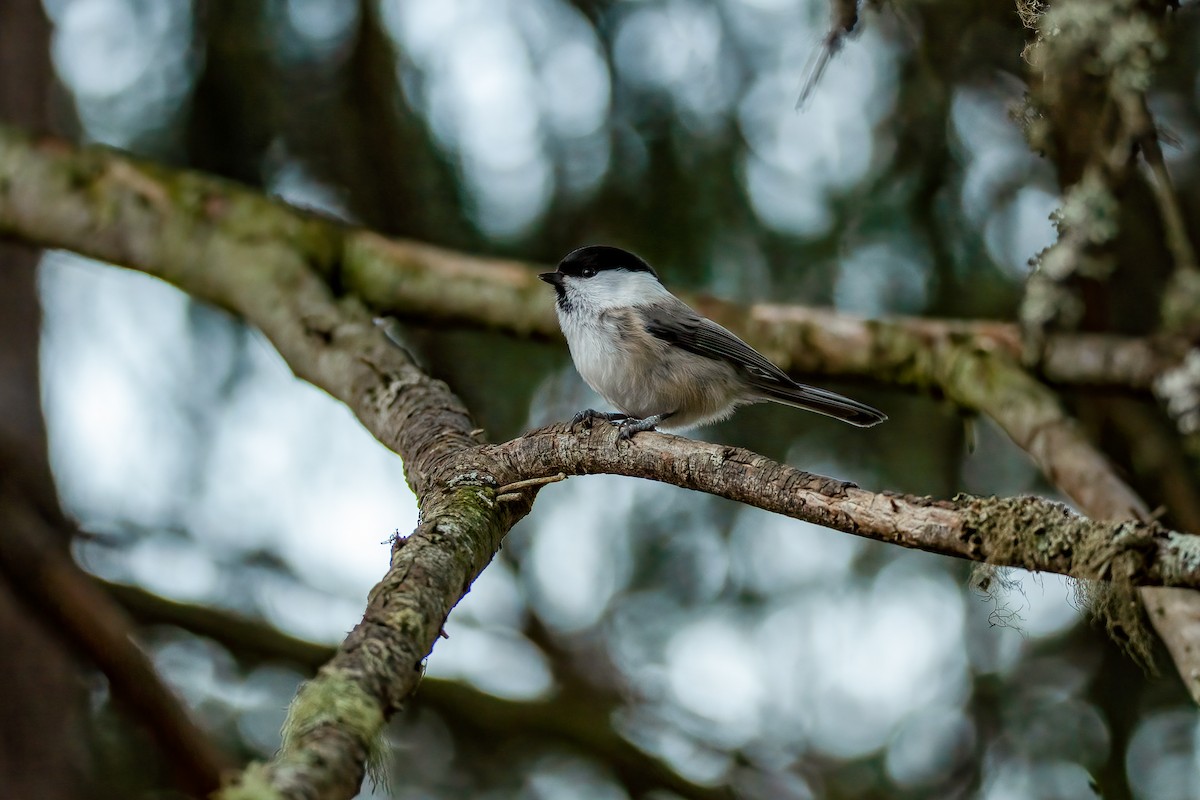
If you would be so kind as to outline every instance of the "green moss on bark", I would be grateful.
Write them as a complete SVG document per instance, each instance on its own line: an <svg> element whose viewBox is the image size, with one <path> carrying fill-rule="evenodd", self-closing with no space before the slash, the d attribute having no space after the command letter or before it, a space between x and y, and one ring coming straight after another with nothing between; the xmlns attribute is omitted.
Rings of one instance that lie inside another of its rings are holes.
<svg viewBox="0 0 1200 800"><path fill-rule="evenodd" d="M303 685L291 704L283 727L280 760L286 760L298 750L298 742L322 728L328 726L361 742L366 752L366 771L374 782L382 784L384 776L383 754L386 750L383 738L384 714L379 702L349 678L325 672Z"/></svg>
<svg viewBox="0 0 1200 800"><path fill-rule="evenodd" d="M378 702L353 681L326 673L318 676L303 686L292 703L282 731L282 750L287 751L297 739L326 724L331 724L368 742L383 728L383 714Z"/></svg>

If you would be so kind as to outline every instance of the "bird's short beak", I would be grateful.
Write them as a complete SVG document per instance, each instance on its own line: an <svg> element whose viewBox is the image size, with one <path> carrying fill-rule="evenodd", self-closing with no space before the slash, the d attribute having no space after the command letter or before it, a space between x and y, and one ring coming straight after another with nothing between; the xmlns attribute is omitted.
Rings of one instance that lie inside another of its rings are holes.
<svg viewBox="0 0 1200 800"><path fill-rule="evenodd" d="M561 285L563 279L561 273L557 272L548 272L546 273L541 273L537 276L542 280L557 287Z"/></svg>

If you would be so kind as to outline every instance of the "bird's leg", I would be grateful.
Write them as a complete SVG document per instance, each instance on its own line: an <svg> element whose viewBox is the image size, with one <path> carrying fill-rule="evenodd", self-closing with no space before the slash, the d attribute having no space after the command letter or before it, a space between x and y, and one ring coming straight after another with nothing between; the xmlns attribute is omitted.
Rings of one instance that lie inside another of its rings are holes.
<svg viewBox="0 0 1200 800"><path fill-rule="evenodd" d="M590 428L596 419L601 419L610 422L619 422L628 419L628 415L618 412L600 412L593 409L587 409L575 414L570 424L572 430L582 423L586 423L586 427Z"/></svg>
<svg viewBox="0 0 1200 800"><path fill-rule="evenodd" d="M668 413L655 414L642 419L627 418L619 424L620 429L619 440L629 440L637 433L645 431L651 431L655 430L658 424L673 416L674 412L666 412Z"/></svg>

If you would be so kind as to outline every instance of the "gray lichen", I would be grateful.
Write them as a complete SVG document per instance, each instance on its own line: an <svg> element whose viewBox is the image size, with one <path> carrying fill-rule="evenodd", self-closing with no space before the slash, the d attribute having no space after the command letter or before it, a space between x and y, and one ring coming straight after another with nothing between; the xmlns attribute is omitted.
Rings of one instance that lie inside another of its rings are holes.
<svg viewBox="0 0 1200 800"><path fill-rule="evenodd" d="M1200 570L1200 536L1173 532L1167 536L1168 541L1166 550L1172 557L1163 564L1164 579L1169 582L1179 580L1185 575L1189 576L1194 575Z"/></svg>
<svg viewBox="0 0 1200 800"><path fill-rule="evenodd" d="M1079 181L1068 190L1061 206L1051 217L1059 233L1059 240L1031 261L1033 271L1028 280L1020 311L1023 329L1032 336L1052 326L1065 329L1075 328L1082 319L1085 308L1078 291L1070 282L1077 277L1103 280L1110 276L1115 266L1115 261L1105 248L1119 233L1119 203L1106 183L1099 168L1094 167L1087 170Z"/></svg>
<svg viewBox="0 0 1200 800"><path fill-rule="evenodd" d="M1166 56L1166 47L1156 22L1132 0L1059 0L1041 14L1037 25L1040 47L1039 55L1047 66L1074 68L1081 66L1086 72L1109 80L1111 88L1118 91L1143 91L1149 86L1155 64Z"/></svg>
<svg viewBox="0 0 1200 800"><path fill-rule="evenodd" d="M1105 118L1104 105L1134 100L1149 86L1155 65L1167 55L1159 21L1134 0L1057 0L1052 4L1034 0L1018 0L1018 11L1026 25L1035 24L1036 37L1025 53L1030 66L1044 78L1032 90L1019 118L1034 149L1049 153L1055 142L1081 134L1068 128L1080 120L1073 113L1052 123L1050 109L1069 110L1077 101L1094 116L1093 125ZM1116 265L1108 247L1119 234L1118 219L1120 207L1113 189L1123 180L1112 172L1110 149L1122 147L1121 141L1105 142L1096 146L1080 179L1068 189L1054 220L1060 234L1057 243L1036 256L1020 315L1026 338L1026 357L1035 358L1048 328L1070 329L1077 326L1084 312L1077 278L1106 280Z"/></svg>
<svg viewBox="0 0 1200 800"><path fill-rule="evenodd" d="M1119 231L1118 221L1119 205L1098 169L1090 168L1067 192L1061 208L1051 217L1061 235L1071 235L1088 244L1101 245L1114 239Z"/></svg>
<svg viewBox="0 0 1200 800"><path fill-rule="evenodd" d="M1076 597L1138 663L1151 667L1150 640L1136 589L1157 546L1158 525L1136 521L1123 523L1114 537L1110 525L1099 524L1079 515L1065 505L1034 497L994 498L963 498L964 533L973 539L990 563L1022 566L1031 570L1052 569L1073 574L1076 585Z"/></svg>
<svg viewBox="0 0 1200 800"><path fill-rule="evenodd" d="M1083 301L1078 295L1047 275L1036 271L1029 277L1019 313L1022 326L1027 330L1042 330L1052 323L1056 323L1061 327L1072 328L1078 325L1083 316L1084 309Z"/></svg>

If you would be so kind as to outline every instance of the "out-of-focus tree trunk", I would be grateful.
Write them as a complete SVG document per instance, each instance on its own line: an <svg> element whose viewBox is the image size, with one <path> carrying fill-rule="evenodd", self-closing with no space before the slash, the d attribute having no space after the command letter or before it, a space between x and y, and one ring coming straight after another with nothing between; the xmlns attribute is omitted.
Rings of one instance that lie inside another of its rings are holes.
<svg viewBox="0 0 1200 800"><path fill-rule="evenodd" d="M5 721L0 727L0 786L5 797L50 799L87 797L80 729L82 686L74 660L14 591L8 577L0 569L0 633L5 643L0 649L0 705ZM50 472L40 401L38 366L40 315L36 290L37 250L0 242L0 536L11 535L31 518L56 519L60 514ZM0 3L0 119L35 129L46 129L52 76L49 60L49 25L38 0L5 0Z"/></svg>

